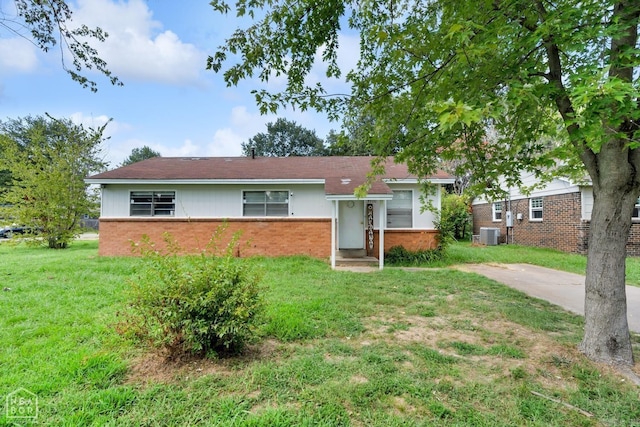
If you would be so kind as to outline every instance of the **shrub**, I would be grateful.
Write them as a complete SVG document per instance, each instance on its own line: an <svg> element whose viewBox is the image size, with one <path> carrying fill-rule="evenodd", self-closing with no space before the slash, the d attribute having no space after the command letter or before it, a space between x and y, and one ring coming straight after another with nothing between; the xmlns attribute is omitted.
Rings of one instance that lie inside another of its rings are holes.
<svg viewBox="0 0 640 427"><path fill-rule="evenodd" d="M435 249L430 249L414 251L407 250L404 246L392 246L385 255L385 262L391 265L403 265L401 266L427 264L431 262L437 261L442 259L444 255L444 248L441 246Z"/></svg>
<svg viewBox="0 0 640 427"><path fill-rule="evenodd" d="M258 319L263 307L258 275L246 262L232 255L239 238L238 233L233 237L222 254L215 254L223 229L219 229L213 236L207 249L196 255L180 255L181 248L168 232L163 237L166 244L166 250L157 250L154 243L145 235L141 242L133 245L142 257L143 268L136 279L132 281L130 310L125 314L125 319L120 325L120 330L146 340L156 347L165 349L171 359L183 354L198 355L211 355L220 352L237 352L254 337Z"/></svg>
<svg viewBox="0 0 640 427"><path fill-rule="evenodd" d="M470 240L472 231L470 207L465 197L453 194L444 194L442 199L438 228L442 235L458 240Z"/></svg>

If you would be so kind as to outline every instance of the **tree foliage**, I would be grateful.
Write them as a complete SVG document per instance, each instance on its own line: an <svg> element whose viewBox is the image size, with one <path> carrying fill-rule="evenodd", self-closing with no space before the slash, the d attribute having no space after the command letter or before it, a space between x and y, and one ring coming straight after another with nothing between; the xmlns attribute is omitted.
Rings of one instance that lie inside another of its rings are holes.
<svg viewBox="0 0 640 427"><path fill-rule="evenodd" d="M326 111L331 118L361 116L375 118L368 126L370 142L378 154L388 154L399 141L397 159L407 163L412 171L423 176L432 173L443 160L464 158L466 169L475 171L474 189L496 195L505 191L496 184L502 181L509 187L518 187L525 171L545 180L552 174L572 175L588 171L593 185L594 203L590 226L585 312L585 333L580 349L591 358L615 364L632 365L633 357L627 321L624 275L625 251L635 201L640 193L639 90L640 52L637 45L640 3L621 0L561 0L556 2L513 0L403 0L388 2L285 0L235 0L235 14L257 18L246 28L237 29L208 61L208 68L222 72L229 85L254 76L266 82L272 76L287 75L287 86L279 92L255 91L256 100L262 111L275 111L283 105ZM345 75L352 88L348 96L327 94L325 87L307 78L319 54L329 79L341 76L337 59L340 29L346 25L360 34L359 63ZM213 8L229 14L233 6L222 0L212 1ZM486 140L486 128L496 129L496 140Z"/></svg>
<svg viewBox="0 0 640 427"><path fill-rule="evenodd" d="M85 24L73 25L72 18L73 13L67 1L63 0L14 0L17 16L13 17L6 14L0 15L0 29L25 38L33 43L40 49L45 52L59 44L63 68L73 80L78 82L82 87L89 88L93 91L97 91L97 84L85 75L86 70L94 69L106 76L114 86L123 84L107 67L107 63L99 56L98 51L87 41L92 39L101 42L106 40L108 34L100 28L90 28ZM71 55L71 66L67 66L66 55Z"/></svg>
<svg viewBox="0 0 640 427"><path fill-rule="evenodd" d="M81 230L81 218L95 210L98 202L96 196L88 192L88 186L83 182L87 176L102 171L106 165L99 157L102 133L107 124L97 129L86 129L81 125L74 124L71 120L40 116L15 119L0 123L0 169L8 170L11 174L11 185L2 196L2 201L7 205L4 210L5 216L16 222L41 231L34 241L46 244L51 248L66 248L70 242Z"/></svg>
<svg viewBox="0 0 640 427"><path fill-rule="evenodd" d="M161 154L158 152L145 145L146 146L133 148L131 154L124 160L120 166L124 166L128 165L144 160L156 157L161 157Z"/></svg>
<svg viewBox="0 0 640 427"><path fill-rule="evenodd" d="M316 135L314 131L305 128L288 119L278 118L275 123L267 123L267 133L259 133L249 139L247 143L242 143L243 156L252 156L254 150L256 156L273 157L304 156L321 156L326 153L323 140Z"/></svg>
<svg viewBox="0 0 640 427"><path fill-rule="evenodd" d="M456 194L444 194L442 197L439 219L440 225L439 230L446 233L455 240L469 240L471 235L472 228L471 223L471 210L466 197Z"/></svg>

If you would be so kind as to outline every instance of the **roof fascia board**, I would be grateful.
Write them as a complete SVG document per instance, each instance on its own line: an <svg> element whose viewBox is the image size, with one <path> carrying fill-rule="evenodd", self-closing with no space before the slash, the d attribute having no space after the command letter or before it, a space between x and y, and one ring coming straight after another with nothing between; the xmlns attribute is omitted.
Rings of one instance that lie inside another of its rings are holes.
<svg viewBox="0 0 640 427"><path fill-rule="evenodd" d="M447 178L428 178L423 180L419 180L415 178L400 179L390 178L383 178L382 181L388 184L398 183L403 184L417 184L423 182L421 181L426 181L430 183L437 184L452 184L456 181L452 177L451 179Z"/></svg>
<svg viewBox="0 0 640 427"><path fill-rule="evenodd" d="M289 185L296 184L325 184L325 179L177 179L173 180L155 179L85 179L84 183L91 184L109 184L132 185L145 184L143 185L154 184L164 185L171 184L247 184L285 184Z"/></svg>
<svg viewBox="0 0 640 427"><path fill-rule="evenodd" d="M335 201L356 200L393 200L393 194L368 194L363 197L357 197L352 194L350 195L326 195L326 199L330 201L337 200Z"/></svg>

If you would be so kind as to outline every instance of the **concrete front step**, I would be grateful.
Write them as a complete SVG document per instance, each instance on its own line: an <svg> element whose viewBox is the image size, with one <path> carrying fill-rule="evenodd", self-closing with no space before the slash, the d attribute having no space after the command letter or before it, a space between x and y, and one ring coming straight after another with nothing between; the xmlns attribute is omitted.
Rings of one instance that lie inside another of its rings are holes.
<svg viewBox="0 0 640 427"><path fill-rule="evenodd" d="M365 256L361 257L345 257L338 256L336 259L336 266L340 266L342 267L349 266L358 267L362 266L363 267L367 267L371 266L376 267L379 265L378 259L374 257L369 257Z"/></svg>
<svg viewBox="0 0 640 427"><path fill-rule="evenodd" d="M345 258L349 259L354 258L363 258L367 257L366 250L364 249L339 249L336 254L337 257Z"/></svg>

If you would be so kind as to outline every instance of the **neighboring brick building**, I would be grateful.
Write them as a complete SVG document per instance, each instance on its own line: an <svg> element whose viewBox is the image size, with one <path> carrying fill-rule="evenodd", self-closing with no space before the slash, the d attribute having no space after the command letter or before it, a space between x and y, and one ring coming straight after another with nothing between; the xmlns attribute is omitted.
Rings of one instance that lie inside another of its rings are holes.
<svg viewBox="0 0 640 427"><path fill-rule="evenodd" d="M564 179L555 179L541 189L535 190L528 197L513 189L505 200L487 202L483 199L476 199L473 203L473 234L478 235L482 227L500 228L500 243L509 243L530 246L551 248L571 253L586 254L588 250L588 238L593 200L591 185L580 185ZM640 256L640 209L636 209L634 220L627 245L627 253L631 256ZM512 212L512 227L507 228L507 210ZM534 184L525 180L526 185Z"/></svg>

